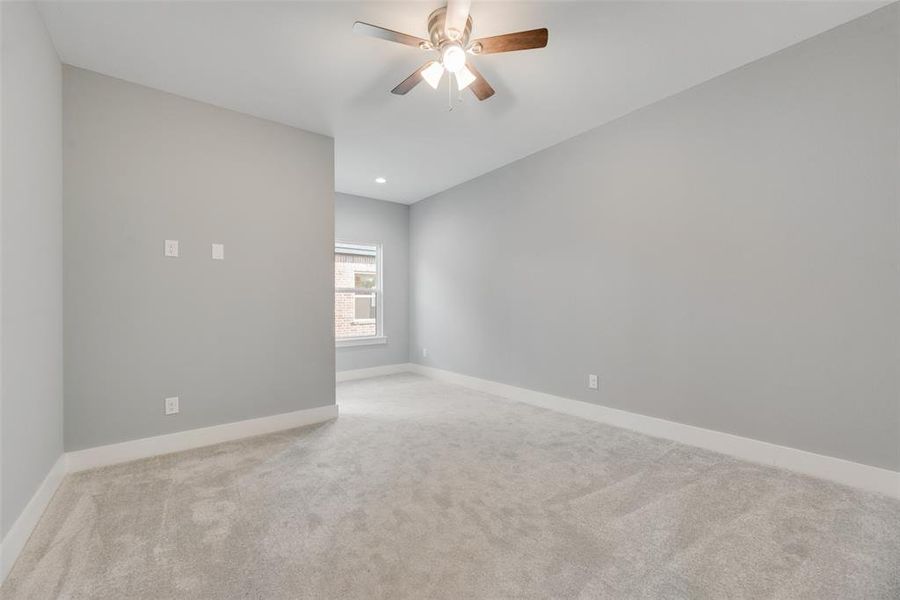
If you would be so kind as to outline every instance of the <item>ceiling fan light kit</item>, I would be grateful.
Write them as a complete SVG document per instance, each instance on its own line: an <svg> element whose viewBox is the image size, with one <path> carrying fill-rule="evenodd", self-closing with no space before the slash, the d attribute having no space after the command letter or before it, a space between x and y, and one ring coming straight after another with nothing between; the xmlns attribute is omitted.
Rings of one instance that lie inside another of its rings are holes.
<svg viewBox="0 0 900 600"><path fill-rule="evenodd" d="M449 0L448 5L431 12L427 21L429 36L428 40L358 21L354 25L353 32L414 47L424 51L437 52L438 58L428 62L405 79L392 90L393 94L404 95L424 79L433 89L437 89L446 70L456 81L458 90L471 89L478 100L482 101L494 95L495 91L466 56L473 56L546 47L548 40L548 30L544 28L501 35L469 41L474 22L469 14L470 0Z"/></svg>
<svg viewBox="0 0 900 600"><path fill-rule="evenodd" d="M453 73L455 73L465 66L466 61L465 52L460 45L453 43L447 43L442 49L442 63L445 69Z"/></svg>

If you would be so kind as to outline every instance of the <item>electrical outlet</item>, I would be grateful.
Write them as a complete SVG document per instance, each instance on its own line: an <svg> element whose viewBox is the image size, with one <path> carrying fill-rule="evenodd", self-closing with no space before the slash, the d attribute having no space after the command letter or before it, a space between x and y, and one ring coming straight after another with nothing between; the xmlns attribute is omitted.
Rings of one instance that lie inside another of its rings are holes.
<svg viewBox="0 0 900 600"><path fill-rule="evenodd" d="M224 244L212 243L212 259L217 260L224 260Z"/></svg>
<svg viewBox="0 0 900 600"><path fill-rule="evenodd" d="M599 389L599 382L597 374L588 374L588 389L597 390Z"/></svg>
<svg viewBox="0 0 900 600"><path fill-rule="evenodd" d="M423 348L422 350L422 354L423 358L427 358L428 356L428 350L427 348Z"/></svg>
<svg viewBox="0 0 900 600"><path fill-rule="evenodd" d="M179 413L179 397L170 397L165 399L165 415L171 415Z"/></svg>
<svg viewBox="0 0 900 600"><path fill-rule="evenodd" d="M179 257L179 244L178 240L165 240L164 251L164 257Z"/></svg>

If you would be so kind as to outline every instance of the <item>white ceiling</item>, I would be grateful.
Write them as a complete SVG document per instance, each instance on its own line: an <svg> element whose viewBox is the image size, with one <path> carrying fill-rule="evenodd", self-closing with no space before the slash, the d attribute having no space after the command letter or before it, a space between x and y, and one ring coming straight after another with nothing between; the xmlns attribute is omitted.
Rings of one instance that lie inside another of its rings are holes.
<svg viewBox="0 0 900 600"><path fill-rule="evenodd" d="M546 49L479 57L473 60L498 93L481 104L468 91L453 111L448 113L446 85L436 92L423 83L406 96L394 96L388 91L428 59L421 50L351 34L352 23L357 19L426 38L425 18L440 2L43 2L42 13L63 62L191 98L335 137L337 191L406 203L422 199L873 10L886 2L720 2L499 2L473 0L474 38L545 26L551 31ZM378 175L388 178L386 185L373 182Z"/></svg>

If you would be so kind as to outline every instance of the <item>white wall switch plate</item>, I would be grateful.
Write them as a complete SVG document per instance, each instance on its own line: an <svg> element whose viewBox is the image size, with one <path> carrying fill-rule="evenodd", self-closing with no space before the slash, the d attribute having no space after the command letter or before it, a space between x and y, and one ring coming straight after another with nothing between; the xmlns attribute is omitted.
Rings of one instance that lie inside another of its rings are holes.
<svg viewBox="0 0 900 600"><path fill-rule="evenodd" d="M165 399L165 415L171 415L179 413L179 397L170 397Z"/></svg>
<svg viewBox="0 0 900 600"><path fill-rule="evenodd" d="M212 243L212 259L219 260L224 260L224 245L222 244Z"/></svg>
<svg viewBox="0 0 900 600"><path fill-rule="evenodd" d="M594 390L599 389L599 385L598 376L595 374L588 374L588 388Z"/></svg>
<svg viewBox="0 0 900 600"><path fill-rule="evenodd" d="M423 348L422 351L422 356L424 357L428 357L428 350L427 348Z"/></svg>
<svg viewBox="0 0 900 600"><path fill-rule="evenodd" d="M179 244L178 240L165 240L164 253L165 257L179 257Z"/></svg>

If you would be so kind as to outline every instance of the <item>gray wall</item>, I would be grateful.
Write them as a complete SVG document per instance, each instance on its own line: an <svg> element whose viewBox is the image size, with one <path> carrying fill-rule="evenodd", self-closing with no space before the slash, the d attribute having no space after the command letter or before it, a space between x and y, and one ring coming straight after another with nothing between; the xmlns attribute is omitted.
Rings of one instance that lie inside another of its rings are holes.
<svg viewBox="0 0 900 600"><path fill-rule="evenodd" d="M4 537L63 451L62 262L62 156L61 123L62 116L61 67L55 50L34 4L2 2L0 6L2 13L2 229L2 268L2 324L0 411L3 420L0 429L0 506L0 532Z"/></svg>
<svg viewBox="0 0 900 600"><path fill-rule="evenodd" d="M333 301L332 292L334 221L333 139L328 138L71 67L64 68L65 446L71 450L334 403ZM164 417L164 397L180 396L181 413ZM180 240L180 259L163 257L165 239ZM225 244L225 261L211 261L212 242Z"/></svg>
<svg viewBox="0 0 900 600"><path fill-rule="evenodd" d="M338 193L335 202L335 230L337 239L345 241L370 242L381 242L383 247L384 333L388 340L387 344L336 348L336 362L338 371L371 367L408 362L409 318L408 305L409 271L409 207L405 205Z"/></svg>
<svg viewBox="0 0 900 600"><path fill-rule="evenodd" d="M897 4L889 7L414 205L411 210L412 355L417 362L492 380L893 469L900 469L900 313L898 183L900 112ZM587 373L601 375L601 391L586 390Z"/></svg>

